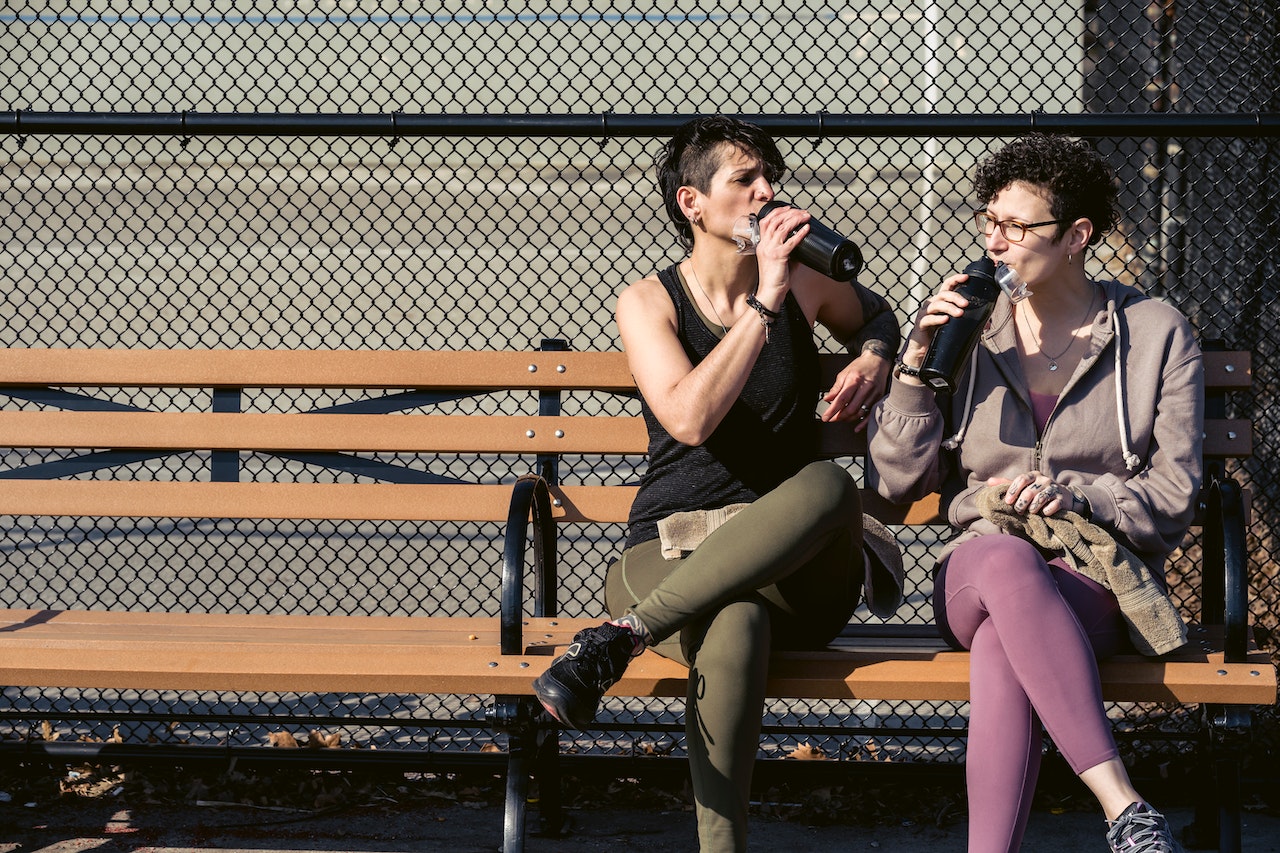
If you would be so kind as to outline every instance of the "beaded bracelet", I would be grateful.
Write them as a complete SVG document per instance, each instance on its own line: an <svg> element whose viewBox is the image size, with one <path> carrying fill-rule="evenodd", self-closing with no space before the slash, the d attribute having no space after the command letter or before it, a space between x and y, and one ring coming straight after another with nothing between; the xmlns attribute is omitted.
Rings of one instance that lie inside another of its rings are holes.
<svg viewBox="0 0 1280 853"><path fill-rule="evenodd" d="M754 294L749 294L746 299L746 304L751 308L755 310L763 316L775 320L779 319L782 315L780 311L774 311L767 308L756 298Z"/></svg>
<svg viewBox="0 0 1280 853"><path fill-rule="evenodd" d="M920 367L913 367L906 364L899 358L895 364L895 370L900 375L905 375L918 378L921 374Z"/></svg>

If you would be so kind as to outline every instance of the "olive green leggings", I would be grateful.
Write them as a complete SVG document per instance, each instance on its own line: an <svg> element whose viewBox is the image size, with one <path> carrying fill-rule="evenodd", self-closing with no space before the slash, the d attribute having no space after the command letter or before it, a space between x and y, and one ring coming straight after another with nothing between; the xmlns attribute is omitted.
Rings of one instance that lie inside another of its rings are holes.
<svg viewBox="0 0 1280 853"><path fill-rule="evenodd" d="M642 620L658 653L690 666L686 730L701 852L746 850L746 827L752 770L758 750L769 655L773 649L821 648L842 630L858 604L864 571L860 496L855 482L843 468L827 461L812 464L728 520L683 560L664 560L657 539L631 547L609 568L605 589L606 606L614 619L632 611Z"/></svg>

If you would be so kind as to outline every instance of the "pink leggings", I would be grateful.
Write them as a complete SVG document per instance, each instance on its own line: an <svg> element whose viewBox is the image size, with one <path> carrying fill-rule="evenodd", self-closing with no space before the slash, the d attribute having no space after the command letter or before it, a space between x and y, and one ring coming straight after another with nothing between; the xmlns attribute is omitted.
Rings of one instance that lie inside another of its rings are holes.
<svg viewBox="0 0 1280 853"><path fill-rule="evenodd" d="M1026 825L1040 764L1042 724L1076 774L1119 755L1104 710L1096 661L1127 647L1127 633L1114 596L1102 586L1074 572L1059 559L1048 563L1031 543L1009 535L984 535L961 544L944 562L935 581L934 605L940 627L948 640L971 651L971 697L966 769L970 821L969 852L1018 851Z"/></svg>

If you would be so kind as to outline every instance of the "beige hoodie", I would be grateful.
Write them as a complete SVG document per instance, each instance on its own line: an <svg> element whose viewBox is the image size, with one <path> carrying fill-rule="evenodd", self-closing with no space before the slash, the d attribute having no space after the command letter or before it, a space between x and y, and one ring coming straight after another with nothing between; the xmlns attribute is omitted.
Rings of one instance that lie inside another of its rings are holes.
<svg viewBox="0 0 1280 853"><path fill-rule="evenodd" d="M1106 302L1095 318L1088 350L1064 390L1041 436L1037 436L1027 385L1017 352L1012 305L1002 296L971 362L962 372L960 386L952 397L894 379L888 396L876 407L870 429L868 483L891 502L906 503L938 491L947 520L961 532L938 556L939 563L961 540L1000 531L981 516L976 499L990 477L1010 478L1035 469L1064 485L1079 488L1092 506L1092 521L1111 533L1161 579L1168 554L1179 545L1193 516L1202 476L1203 372L1200 350L1187 320L1174 308L1119 282L1100 282Z"/></svg>

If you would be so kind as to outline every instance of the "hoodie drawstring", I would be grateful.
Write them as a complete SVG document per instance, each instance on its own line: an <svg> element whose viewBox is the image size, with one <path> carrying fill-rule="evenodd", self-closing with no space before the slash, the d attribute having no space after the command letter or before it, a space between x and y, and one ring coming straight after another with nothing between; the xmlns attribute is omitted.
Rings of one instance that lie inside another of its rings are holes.
<svg viewBox="0 0 1280 853"><path fill-rule="evenodd" d="M1127 470L1132 472L1138 470L1142 463L1141 458L1131 450L1125 415L1124 400L1124 385L1122 333L1119 309L1112 312L1112 324L1114 335L1114 354L1116 401L1118 428L1120 436L1122 454ZM977 365L978 355L976 348L970 359L970 376L960 425L956 433L942 442L942 448L953 451L960 447L972 415L972 405L977 376Z"/></svg>
<svg viewBox="0 0 1280 853"><path fill-rule="evenodd" d="M956 450L963 440L971 416L974 391L976 384L978 354L976 348L970 358L970 373L965 403L962 412L962 420L956 433L942 442L942 448L949 450Z"/></svg>
<svg viewBox="0 0 1280 853"><path fill-rule="evenodd" d="M1131 450L1125 416L1124 399L1124 380L1122 356L1122 343L1120 317L1120 313L1117 309L1112 315L1112 324L1115 337L1114 344L1114 351L1116 402L1118 425L1120 435L1122 455L1127 469L1132 472L1138 470L1142 462L1141 458Z"/></svg>

